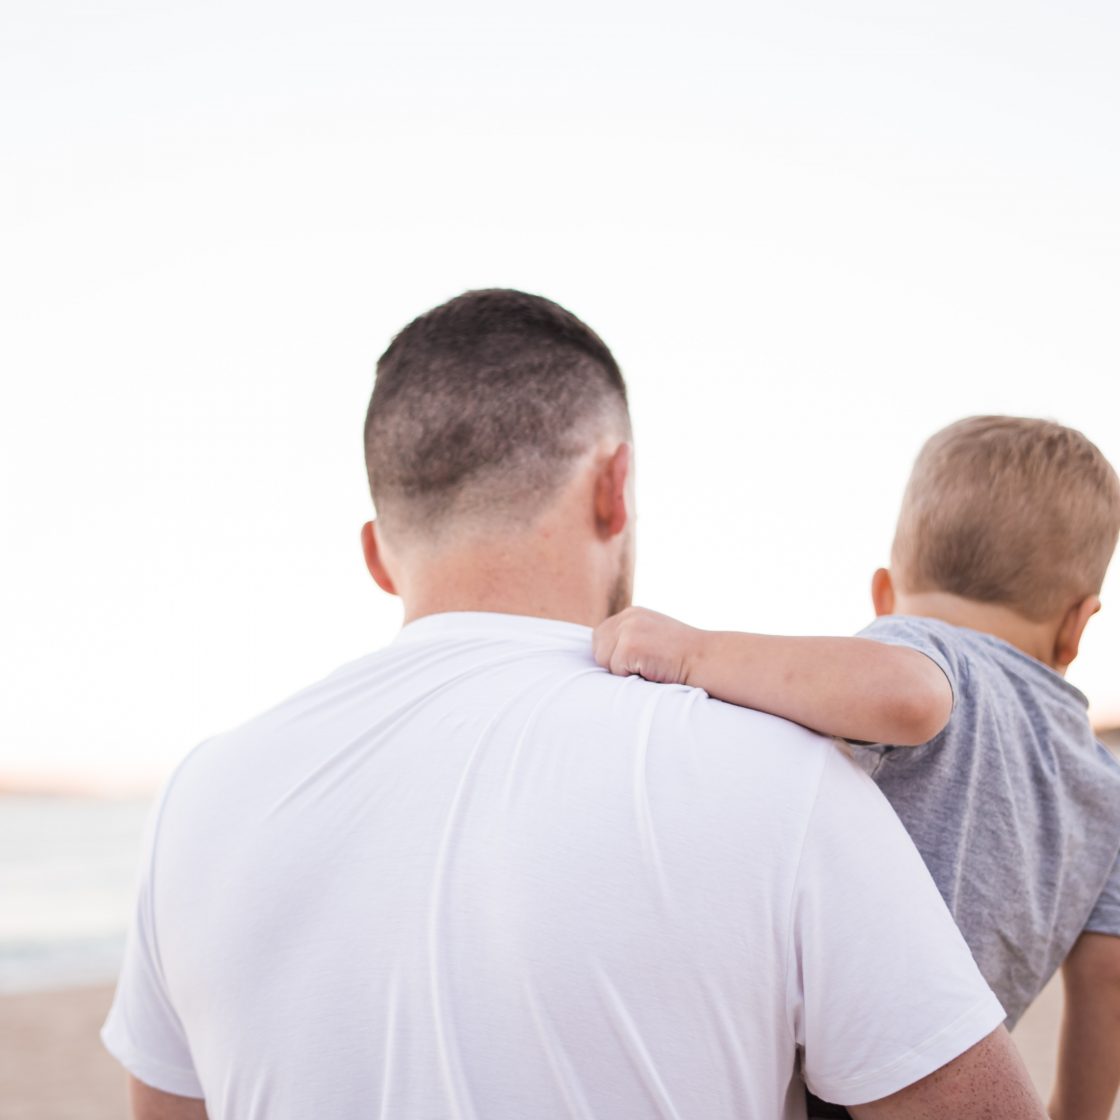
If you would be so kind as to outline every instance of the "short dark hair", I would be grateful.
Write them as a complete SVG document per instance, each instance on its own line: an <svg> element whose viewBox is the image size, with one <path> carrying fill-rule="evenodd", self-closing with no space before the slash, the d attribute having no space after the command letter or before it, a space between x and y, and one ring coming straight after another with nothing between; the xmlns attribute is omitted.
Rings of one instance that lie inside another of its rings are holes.
<svg viewBox="0 0 1120 1120"><path fill-rule="evenodd" d="M626 388L618 365L601 338L569 311L542 297L508 289L469 291L415 319L396 336L379 361L364 430L366 463L371 493L380 517L394 524L437 530L450 519L498 513L521 517L529 515L567 478L567 469L589 446L607 418L625 438L629 433Z"/></svg>
<svg viewBox="0 0 1120 1120"><path fill-rule="evenodd" d="M1080 432L1048 420L1005 416L974 416L958 421L930 437L918 456L905 493L892 552L892 564L899 568L902 585L909 591L941 590L978 601L1004 604L1031 620L1046 621L1100 589L1120 532L1120 480L1100 450Z"/></svg>

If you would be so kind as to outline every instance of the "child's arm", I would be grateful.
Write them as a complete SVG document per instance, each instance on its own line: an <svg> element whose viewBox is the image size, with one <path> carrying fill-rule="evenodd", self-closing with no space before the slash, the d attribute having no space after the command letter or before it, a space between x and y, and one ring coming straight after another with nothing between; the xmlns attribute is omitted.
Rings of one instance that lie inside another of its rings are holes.
<svg viewBox="0 0 1120 1120"><path fill-rule="evenodd" d="M905 746L925 743L943 729L951 713L953 700L950 682L933 660L916 650L861 638L787 637L699 630L652 611L631 607L598 626L592 643L597 661L614 673L696 686L723 700L787 718L826 734L859 741Z"/></svg>
<svg viewBox="0 0 1120 1120"><path fill-rule="evenodd" d="M1088 932L1081 935L1063 964L1062 971L1065 1000L1059 1047L1058 1071L1050 1106L1051 1120L1108 1120L1120 1085L1120 938L1108 934Z"/></svg>

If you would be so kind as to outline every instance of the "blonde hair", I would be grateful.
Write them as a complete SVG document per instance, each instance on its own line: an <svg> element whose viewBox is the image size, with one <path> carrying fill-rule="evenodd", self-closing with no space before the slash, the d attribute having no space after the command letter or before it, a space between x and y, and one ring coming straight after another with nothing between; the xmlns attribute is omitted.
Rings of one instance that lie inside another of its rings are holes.
<svg viewBox="0 0 1120 1120"><path fill-rule="evenodd" d="M1050 619L1085 597L1099 591L1120 533L1120 479L1098 448L1080 432L1046 420L1001 416L977 416L958 421L932 436L920 451L906 488L892 552L892 563L902 586L913 592L941 590L979 601L1005 604L1035 622Z"/></svg>

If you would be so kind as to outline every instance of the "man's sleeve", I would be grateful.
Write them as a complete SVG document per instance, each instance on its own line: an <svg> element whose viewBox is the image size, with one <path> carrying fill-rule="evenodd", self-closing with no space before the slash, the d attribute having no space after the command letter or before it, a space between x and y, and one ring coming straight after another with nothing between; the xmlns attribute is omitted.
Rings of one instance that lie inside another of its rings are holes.
<svg viewBox="0 0 1120 1120"><path fill-rule="evenodd" d="M838 750L830 750L803 846L793 903L788 976L795 1042L802 1049L805 1081L816 1096L843 1105L865 1103L889 1095L925 1077L974 1045L1002 1023L1005 1011L985 983L917 851L890 806L867 776Z"/></svg>
<svg viewBox="0 0 1120 1120"><path fill-rule="evenodd" d="M1118 855L1100 896L1084 928L1084 932L1102 933L1120 937L1120 855Z"/></svg>
<svg viewBox="0 0 1120 1120"><path fill-rule="evenodd" d="M102 1043L128 1072L147 1085L165 1092L190 1097L203 1098L204 1094L193 1065L186 1035L169 995L159 955L153 907L153 881L160 814L162 810L162 799L152 814L145 842L137 904L127 939L125 956L113 1004L101 1032Z"/></svg>

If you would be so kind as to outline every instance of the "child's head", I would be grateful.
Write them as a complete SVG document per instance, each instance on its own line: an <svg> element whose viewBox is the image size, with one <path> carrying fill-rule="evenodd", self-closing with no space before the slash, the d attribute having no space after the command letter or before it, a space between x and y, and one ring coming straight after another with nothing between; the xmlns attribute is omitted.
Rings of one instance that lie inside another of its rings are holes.
<svg viewBox="0 0 1120 1120"><path fill-rule="evenodd" d="M999 604L1034 622L1052 620L1099 591L1120 531L1120 479L1098 448L1079 432L1049 421L1005 416L979 416L961 420L935 434L921 449L906 489L892 551L892 569L896 584L911 592L942 591L977 602Z"/></svg>

